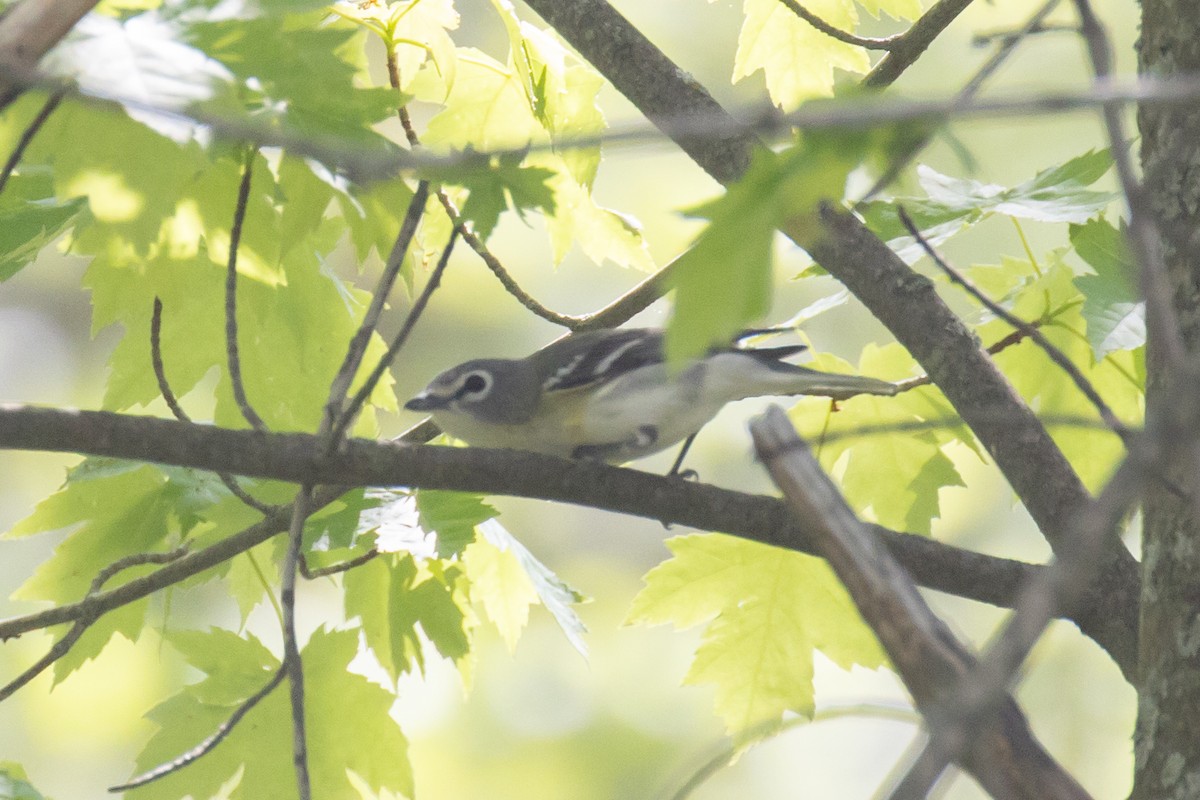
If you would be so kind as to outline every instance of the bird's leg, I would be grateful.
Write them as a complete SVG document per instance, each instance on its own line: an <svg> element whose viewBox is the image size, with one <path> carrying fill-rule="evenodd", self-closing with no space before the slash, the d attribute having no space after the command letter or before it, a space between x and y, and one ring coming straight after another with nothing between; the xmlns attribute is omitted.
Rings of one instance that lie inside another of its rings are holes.
<svg viewBox="0 0 1200 800"><path fill-rule="evenodd" d="M697 431L686 438L672 466L666 476L669 477L678 477L684 480L693 480L698 479L698 473L694 470L690 469L681 471L681 467L686 456L698 433Z"/></svg>

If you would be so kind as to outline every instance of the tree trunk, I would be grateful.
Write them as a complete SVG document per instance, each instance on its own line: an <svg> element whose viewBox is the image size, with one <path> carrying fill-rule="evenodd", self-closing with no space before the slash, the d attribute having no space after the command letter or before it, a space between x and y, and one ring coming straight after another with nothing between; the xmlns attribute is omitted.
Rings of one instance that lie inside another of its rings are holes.
<svg viewBox="0 0 1200 800"><path fill-rule="evenodd" d="M1139 703L1133 800L1195 799L1200 796L1200 534L1192 504L1158 488L1146 498L1142 562L1142 584L1138 687ZM1163 252L1174 294L1174 304L1190 354L1200 350L1200 108L1182 105L1146 106L1139 110L1142 159L1152 211L1160 227ZM1200 73L1200 7L1195 0L1142 0L1142 34L1138 45L1140 73L1146 76L1167 76ZM1147 407L1153 408L1161 393L1165 378L1154 340L1149 341ZM1196 492L1197 478L1194 465L1173 471L1175 484Z"/></svg>

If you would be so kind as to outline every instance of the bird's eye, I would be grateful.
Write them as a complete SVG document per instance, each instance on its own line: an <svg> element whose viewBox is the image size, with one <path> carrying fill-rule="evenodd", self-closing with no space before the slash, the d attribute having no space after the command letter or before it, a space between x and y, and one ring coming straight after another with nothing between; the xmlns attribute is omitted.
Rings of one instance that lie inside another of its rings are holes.
<svg viewBox="0 0 1200 800"><path fill-rule="evenodd" d="M459 398L463 398L475 400L481 399L490 392L492 382L490 376L482 372L472 372L465 376L461 384L458 394Z"/></svg>

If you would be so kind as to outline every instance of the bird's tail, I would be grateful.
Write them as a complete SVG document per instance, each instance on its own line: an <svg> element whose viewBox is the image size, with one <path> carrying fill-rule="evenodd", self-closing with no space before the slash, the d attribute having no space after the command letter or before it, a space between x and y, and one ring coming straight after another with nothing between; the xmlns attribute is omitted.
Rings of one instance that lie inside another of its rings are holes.
<svg viewBox="0 0 1200 800"><path fill-rule="evenodd" d="M893 383L865 376L821 372L792 364L777 361L772 364L773 371L779 372L781 378L787 377L788 394L825 396L837 400L842 400L861 394L892 396L898 393L899 387Z"/></svg>
<svg viewBox="0 0 1200 800"><path fill-rule="evenodd" d="M838 401L860 394L891 396L897 394L899 388L896 384L864 376L823 372L785 362L779 359L790 354L789 348L765 348L767 349L742 350L756 356L760 363L768 367L777 377L777 393L791 395L809 395L826 396Z"/></svg>

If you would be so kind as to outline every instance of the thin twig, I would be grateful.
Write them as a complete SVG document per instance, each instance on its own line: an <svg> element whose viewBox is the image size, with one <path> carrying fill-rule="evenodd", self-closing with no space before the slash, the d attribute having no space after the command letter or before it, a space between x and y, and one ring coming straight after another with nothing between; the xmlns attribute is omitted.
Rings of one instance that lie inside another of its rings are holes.
<svg viewBox="0 0 1200 800"><path fill-rule="evenodd" d="M865 702L860 704L831 706L815 710L811 718L795 716L780 723L775 721L761 723L746 734L745 739L755 742L771 737L777 739L790 730L798 728L810 729L822 722L848 718L873 719L907 723L920 723L919 715L909 706L892 705L885 702ZM671 793L669 800L687 800L711 778L723 769L732 765L743 752L745 746L735 745L724 745L702 765L694 771L678 789Z"/></svg>
<svg viewBox="0 0 1200 800"><path fill-rule="evenodd" d="M152 367L160 393L175 418L184 422L191 422L190 417L182 407L172 389L166 376L161 347L161 330L162 304L159 297L155 296L153 303L150 337ZM263 503L243 489L234 476L225 472L218 472L217 476L230 492L245 504L265 515L270 513L275 507Z"/></svg>
<svg viewBox="0 0 1200 800"><path fill-rule="evenodd" d="M410 201L404 218L376 287L370 304L358 329L350 341L346 355L331 385L329 397L325 410L325 426L332 430L337 420L343 413L347 394L381 316L392 287L402 267L425 209L429 188L429 181L421 180Z"/></svg>
<svg viewBox="0 0 1200 800"><path fill-rule="evenodd" d="M299 800L311 800L311 785L308 766L303 666L296 627L295 588L303 541L303 534L312 499L313 486L302 485L293 502L286 555L281 570L281 602L283 613L283 661L280 672L288 678L290 704L293 727L293 767L296 780Z"/></svg>
<svg viewBox="0 0 1200 800"><path fill-rule="evenodd" d="M53 644L47 653L30 667L0 689L0 703L18 690L27 684L65 655L99 617L98 613L80 615L64 636ZM129 555L110 564L101 570L92 581L84 599L93 597L98 594L105 583L120 572L131 567L148 564L165 564L180 558L188 552L187 544L165 553L142 553Z"/></svg>
<svg viewBox="0 0 1200 800"><path fill-rule="evenodd" d="M891 51L906 34L900 34L883 38L876 38L860 37L840 29L832 25L800 4L797 0L779 0L783 5L818 31L841 42L866 49Z"/></svg>
<svg viewBox="0 0 1200 800"><path fill-rule="evenodd" d="M521 287L498 259L472 229L467 221L463 220L457 207L445 191L439 190L437 196L450 219L458 228L463 239L480 258L499 281L505 290L526 309L546 321L574 330L578 330L583 318L559 313L545 306Z"/></svg>
<svg viewBox="0 0 1200 800"><path fill-rule="evenodd" d="M460 230L456 227L452 230L451 235L443 251L422 292L414 303L401 328L394 337L387 350L378 362L333 427L331 443L339 441L341 437L347 430L383 375L394 361L426 307L433 293L438 288Z"/></svg>
<svg viewBox="0 0 1200 800"><path fill-rule="evenodd" d="M1041 25L1062 0L1048 0L1025 24L1020 30L1003 39L991 57L982 65L959 91L956 96L957 102L968 103L976 95L986 80L998 70L1023 40ZM892 158L885 172L857 203L863 203L878 195L881 191L894 182L899 175L928 144L934 138L931 130L921 136Z"/></svg>
<svg viewBox="0 0 1200 800"><path fill-rule="evenodd" d="M525 144L518 147L443 153L401 150L384 153L367 152L339 137L293 133L192 108L185 112L161 107L135 98L96 89L83 90L45 76L26 72L20 80L24 86L63 91L66 96L108 109L113 103L160 117L203 125L218 139L264 147L279 147L327 164L361 183L392 178L399 174L486 163L491 159L553 150L658 143L666 136L725 139L736 133L750 132L763 136L791 136L795 130L820 130L864 127L916 121L940 122L952 118L970 119L1003 116L1061 115L1066 112L1089 110L1107 104L1188 105L1200 98L1200 80L1192 76L1165 78L1147 76L1127 81L1109 81L1086 89L1032 93L1027 90L964 102L958 97L924 100L875 97L802 107L785 115L761 104L740 108L737 119L692 113L676 116L664 115L652 126L641 123L611 128L605 132ZM17 73L0 64L0 79Z"/></svg>
<svg viewBox="0 0 1200 800"><path fill-rule="evenodd" d="M243 383L239 353L236 292L238 277L237 267L238 249L247 209L254 160L257 155L257 149L249 147L244 163L231 230L225 289L225 326L228 369L234 398L245 420L257 431L265 431L267 426L248 401Z"/></svg>
<svg viewBox="0 0 1200 800"><path fill-rule="evenodd" d="M463 239L480 258L500 282L506 291L528 310L547 321L575 330L581 318L560 314L546 307L529 294L514 280L509 272L487 246L474 232L466 221L462 219L460 211L446 192L439 188L435 194L454 227L458 228ZM398 110L398 116L410 146L415 150L421 147L420 139L406 105L401 105ZM391 87L398 92L401 82L394 51L387 54L387 65Z"/></svg>
<svg viewBox="0 0 1200 800"><path fill-rule="evenodd" d="M1075 364L1037 328L1013 314L991 299L943 258L921 233L903 206L898 206L897 211L901 222L932 260L952 281L957 283L991 312L1038 345L1055 364L1060 367L1097 410L1105 424L1128 445L1132 432L1117 416Z"/></svg>
<svg viewBox="0 0 1200 800"><path fill-rule="evenodd" d="M971 42L972 46L979 47L987 46L997 41L1005 44L1015 39L1025 38L1043 34L1062 33L1073 33L1077 34L1081 31L1077 25L1066 23L1042 23L1030 28L1017 29L1009 28L976 32L972 37Z"/></svg>
<svg viewBox="0 0 1200 800"><path fill-rule="evenodd" d="M50 95L45 103L23 132L12 153L0 172L0 192L2 192L29 145L37 133L60 103L63 97L63 91L55 90Z"/></svg>
<svg viewBox="0 0 1200 800"><path fill-rule="evenodd" d="M263 687L247 699L208 737L193 748L174 759L153 768L123 784L111 787L107 791L114 793L126 791L146 785L182 769L210 752L230 734L234 728L256 705L273 691L282 681L285 674L281 667Z"/></svg>
<svg viewBox="0 0 1200 800"><path fill-rule="evenodd" d="M987 347L984 350L993 356L1012 346L1024 341L1026 335L1023 327L1016 329ZM927 375L923 375L896 383L898 394L923 386L932 385L932 379ZM1041 320L1023 323L1035 329L1045 323Z"/></svg>
<svg viewBox="0 0 1200 800"><path fill-rule="evenodd" d="M905 420L887 423L865 424L839 430L823 430L818 440L823 444L844 440L893 435L899 433L908 433L949 430L960 427L965 424L960 417L953 416L941 418ZM1046 427L1056 427L1108 431L1107 426L1094 418L1071 415L1045 415L1038 418Z"/></svg>
<svg viewBox="0 0 1200 800"><path fill-rule="evenodd" d="M1159 236L1149 198L1144 186L1137 176L1130 153L1130 143L1125 133L1121 104L1114 101L1103 104L1102 114L1116 171L1128 211L1131 248L1139 269L1140 285L1146 304L1146 322L1150 339L1154 342L1163 361L1164 374L1170 374L1173 369L1181 366L1187 352L1174 306L1171 285L1162 256ZM1079 17L1081 33L1086 43L1097 85L1108 85L1112 75L1112 54L1108 35L1087 0L1073 0Z"/></svg>
<svg viewBox="0 0 1200 800"><path fill-rule="evenodd" d="M299 562L300 572L305 579L311 580L351 570L371 561L380 555L378 549L372 548L365 553L341 563L311 570L303 559Z"/></svg>
<svg viewBox="0 0 1200 800"><path fill-rule="evenodd" d="M160 394L175 418L184 422L191 422L190 417L182 407L172 389L166 376L161 347L161 330L163 306L160 298L156 295L153 302L150 330L151 362Z"/></svg>

